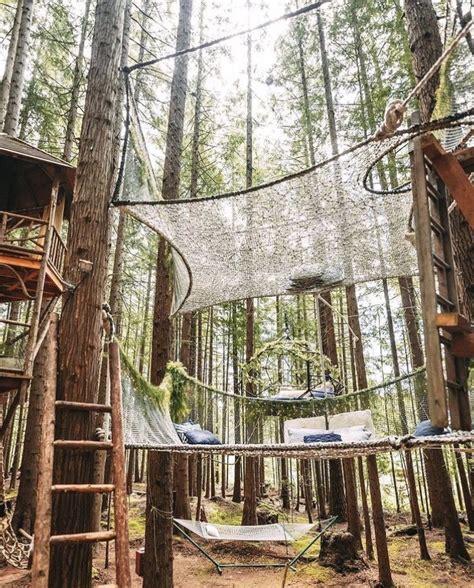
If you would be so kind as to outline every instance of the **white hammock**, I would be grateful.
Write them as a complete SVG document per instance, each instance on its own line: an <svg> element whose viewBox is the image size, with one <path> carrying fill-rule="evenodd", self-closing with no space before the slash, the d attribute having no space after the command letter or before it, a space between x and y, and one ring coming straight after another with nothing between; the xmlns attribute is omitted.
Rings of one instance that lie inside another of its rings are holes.
<svg viewBox="0 0 474 588"><path fill-rule="evenodd" d="M277 523L273 524L240 526L208 523L182 519L174 519L177 524L185 528L206 540L248 541L294 542L305 535L318 524L301 524L293 523L283 524Z"/></svg>

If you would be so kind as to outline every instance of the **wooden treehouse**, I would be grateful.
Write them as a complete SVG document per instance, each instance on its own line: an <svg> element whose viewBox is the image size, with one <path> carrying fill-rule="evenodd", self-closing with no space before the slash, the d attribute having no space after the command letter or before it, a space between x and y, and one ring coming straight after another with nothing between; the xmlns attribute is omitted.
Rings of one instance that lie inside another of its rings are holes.
<svg viewBox="0 0 474 588"><path fill-rule="evenodd" d="M0 347L0 393L14 391L27 386L31 378L34 359L46 330L49 315L55 300L64 290L65 284L62 278L62 272L66 249L63 232L66 228L64 221L69 219L76 170L69 164L17 139L1 133L0 138Z"/></svg>
<svg viewBox="0 0 474 588"><path fill-rule="evenodd" d="M437 426L450 426L454 429L471 430L472 424L466 378L466 360L474 356L474 329L460 305L451 236L449 216L453 206L457 206L472 231L474 227L474 186L471 181L471 175L474 170L474 147L469 147L447 152L433 135L427 134L414 140L411 147L412 177L417 251L420 281L421 304L424 332L430 421ZM474 288L474 284L466 284L467 288Z"/></svg>

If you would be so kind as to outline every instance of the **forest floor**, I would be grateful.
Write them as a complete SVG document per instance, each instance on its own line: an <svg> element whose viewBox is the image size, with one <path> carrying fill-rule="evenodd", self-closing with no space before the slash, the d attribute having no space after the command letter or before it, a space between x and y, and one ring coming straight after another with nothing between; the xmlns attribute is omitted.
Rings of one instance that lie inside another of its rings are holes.
<svg viewBox="0 0 474 588"><path fill-rule="evenodd" d="M392 534L409 522L406 516L386 515L386 521L393 578L396 586L404 588L425 588L439 586L474 587L474 564L464 565L450 560L444 553L444 537L442 532L437 530L426 532L431 561L421 561L418 557L418 544L416 536L400 536ZM212 564L200 555L192 545L180 537L174 537L174 584L176 588L244 588L248 587L273 588L283 586L285 569L245 568L226 569L220 577ZM366 566L361 571L342 574L328 567L323 567L316 561L303 560L297 567L297 572L288 571L285 587L302 587L318 585L331 587L346 586L375 586L377 579L377 564L372 561L365 561ZM222 562L260 563L270 561L285 562L288 553L293 554L308 541L307 537L288 547L275 544L268 545L237 542L208 542L206 547L214 557ZM145 491L141 489L130 497L129 512L131 548L130 553L131 570L135 570L135 553L143 544L145 517ZM228 499L217 498L213 500L202 500L209 521L230 524L240 524L242 505L236 505ZM110 544L109 567L105 569L106 552L104 546L99 546L94 563L94 586L112 583L115 577L113 544ZM25 572L0 569L0 587L21 588L31 585ZM474 536L463 526L469 551L474 561ZM133 572L133 588L142 587L142 580ZM294 521L306 522L304 512L294 513ZM319 551L319 541L311 551L311 556L317 556ZM345 531L345 525L340 524L335 527Z"/></svg>

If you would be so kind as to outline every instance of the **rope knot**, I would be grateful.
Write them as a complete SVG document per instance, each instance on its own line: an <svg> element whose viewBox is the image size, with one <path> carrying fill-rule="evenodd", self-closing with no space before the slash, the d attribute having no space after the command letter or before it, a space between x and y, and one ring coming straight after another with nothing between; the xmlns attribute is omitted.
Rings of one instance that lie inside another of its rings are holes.
<svg viewBox="0 0 474 588"><path fill-rule="evenodd" d="M382 140L390 136L399 128L403 121L404 115L406 111L406 103L400 99L396 99L390 102L389 102L385 110L384 117L384 121L381 127L375 132L374 137L375 140Z"/></svg>

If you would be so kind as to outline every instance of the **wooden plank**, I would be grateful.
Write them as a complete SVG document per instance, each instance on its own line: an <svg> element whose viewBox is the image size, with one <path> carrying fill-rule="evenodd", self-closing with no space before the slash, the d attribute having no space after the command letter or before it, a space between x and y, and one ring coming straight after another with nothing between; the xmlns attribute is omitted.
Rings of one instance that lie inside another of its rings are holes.
<svg viewBox="0 0 474 588"><path fill-rule="evenodd" d="M453 335L451 347L451 351L454 356L460 358L474 358L474 333L468 333L470 334L463 333L465 334L457 334Z"/></svg>
<svg viewBox="0 0 474 588"><path fill-rule="evenodd" d="M116 537L115 547L116 567L116 580L119 586L131 587L130 557L129 552L130 548L129 542L127 501L124 441L122 411L122 397L120 355L119 348L117 341L112 341L109 345L110 393L112 412L111 424L113 444L112 455L113 477L115 485L114 494L114 517Z"/></svg>
<svg viewBox="0 0 474 588"><path fill-rule="evenodd" d="M114 484L58 484L51 487L52 491L60 493L63 492L92 493L109 493L113 492L114 488Z"/></svg>
<svg viewBox="0 0 474 588"><path fill-rule="evenodd" d="M110 541L115 539L116 535L114 531L105 531L101 532L91 532L72 534L68 534L51 536L50 541L50 545L65 544L86 543L90 543Z"/></svg>
<svg viewBox="0 0 474 588"><path fill-rule="evenodd" d="M113 447L113 443L109 442L92 441L82 440L54 440L54 446L60 448L66 449L87 450L111 450Z"/></svg>
<svg viewBox="0 0 474 588"><path fill-rule="evenodd" d="M416 244L420 283L421 303L426 355L428 402L430 419L434 426L444 427L448 426L448 411L440 344L439 333L436 324L437 307L435 278L433 266L430 215L427 190L424 155L423 156L421 138L414 138L411 153L411 169L413 200L416 231Z"/></svg>
<svg viewBox="0 0 474 588"><path fill-rule="evenodd" d="M468 319L461 314L456 312L451 312L447 313L438 313L436 316L436 326L445 330L451 333L467 333L471 332L471 327Z"/></svg>
<svg viewBox="0 0 474 588"><path fill-rule="evenodd" d="M51 488L53 472L53 458L54 454L53 447L55 420L54 404L56 392L57 348L57 328L58 316L53 314L46 340L48 352L48 361L46 365L45 390L43 410L43 418L41 428L40 453L38 467L36 510L36 515L34 531L34 545L32 571L32 586L39 588L47 588L49 573L51 520L52 512L52 501Z"/></svg>
<svg viewBox="0 0 474 588"><path fill-rule="evenodd" d="M92 403L86 403L70 401L65 401L61 400L55 402L56 408L61 409L83 411L91 411L99 413L109 413L112 411L112 407L109 405L98 404Z"/></svg>
<svg viewBox="0 0 474 588"><path fill-rule="evenodd" d="M460 210L472 228L474 228L474 188L460 163L452 153L445 152L442 146L433 135L428 135L423 137L422 142L422 147L424 152L431 161L436 171L447 187L452 197L457 203Z"/></svg>

